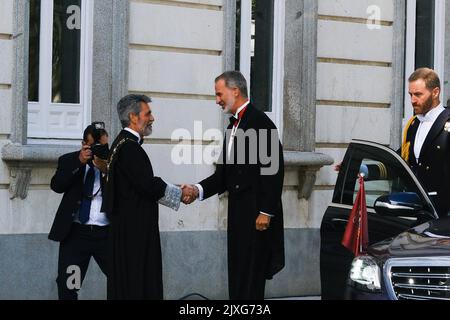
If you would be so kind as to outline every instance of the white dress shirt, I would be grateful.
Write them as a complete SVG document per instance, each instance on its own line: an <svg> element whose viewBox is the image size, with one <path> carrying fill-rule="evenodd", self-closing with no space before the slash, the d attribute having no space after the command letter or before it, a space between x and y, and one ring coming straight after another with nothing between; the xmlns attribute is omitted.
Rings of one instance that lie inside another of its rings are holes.
<svg viewBox="0 0 450 320"><path fill-rule="evenodd" d="M250 104L250 103L249 99L248 101L238 108L236 112L232 117L236 118L234 119L239 119L239 121L237 125L232 127L232 129L227 150L228 156L230 156L233 143L234 137L238 128L240 124L241 118L240 120L238 116L241 111ZM201 201L205 200L204 199L204 192L203 187L199 184L194 185L197 187L199 191L199 195L198 199ZM263 212L259 212L262 214L270 217L274 216Z"/></svg>
<svg viewBox="0 0 450 320"><path fill-rule="evenodd" d="M89 220L85 224L90 225L104 226L109 225L109 221L105 213L101 212L102 200L102 196L101 185L100 181L101 173L99 169L95 167L92 168L88 165L86 165L86 169L85 173L84 180L85 181L87 174L89 170L94 170L95 174L95 177L93 189L93 194L97 195L92 199L91 204ZM75 221L76 222L80 223L79 218L79 212L76 216Z"/></svg>
<svg viewBox="0 0 450 320"><path fill-rule="evenodd" d="M417 115L417 118L420 122L415 138L414 149L414 154L417 161L418 161L423 144L430 130L434 123L441 113L445 110L442 104L434 108L429 111L424 115Z"/></svg>
<svg viewBox="0 0 450 320"><path fill-rule="evenodd" d="M233 144L234 138L236 134L238 128L240 124L241 119L239 119L239 113L246 107L249 105L250 101L245 102L242 106L238 108L236 112L232 117L233 117L240 120L239 121L237 125L232 127L231 135L229 141L227 151L228 157L232 156L231 155L231 149Z"/></svg>
<svg viewBox="0 0 450 320"><path fill-rule="evenodd" d="M139 133L128 127L127 127L125 128L124 129L124 130L129 132L138 138L138 143L140 143L141 139L141 137Z"/></svg>

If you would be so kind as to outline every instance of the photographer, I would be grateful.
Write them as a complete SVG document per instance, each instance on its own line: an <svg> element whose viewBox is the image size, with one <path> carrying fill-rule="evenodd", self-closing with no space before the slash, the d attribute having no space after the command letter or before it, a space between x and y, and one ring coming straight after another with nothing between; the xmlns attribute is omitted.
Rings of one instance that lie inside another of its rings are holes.
<svg viewBox="0 0 450 320"><path fill-rule="evenodd" d="M48 239L60 242L59 252L57 284L58 288L58 295L60 300L77 300L78 292L86 274L91 257L93 257L105 275L107 268L107 239L109 222L105 214L101 212L103 180L106 169L106 159L109 151L108 146L108 135L102 122L94 122L84 130L82 146L81 151L65 154L59 158L57 170L51 181L51 189L58 193L65 193L57 212Z"/></svg>

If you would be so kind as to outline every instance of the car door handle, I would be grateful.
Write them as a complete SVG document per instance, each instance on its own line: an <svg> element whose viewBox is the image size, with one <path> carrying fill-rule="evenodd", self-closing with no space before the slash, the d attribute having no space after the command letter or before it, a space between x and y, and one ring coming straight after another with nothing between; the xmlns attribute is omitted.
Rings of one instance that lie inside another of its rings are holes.
<svg viewBox="0 0 450 320"><path fill-rule="evenodd" d="M348 223L348 219L334 218L332 218L331 221L335 223L336 222L344 223Z"/></svg>
<svg viewBox="0 0 450 320"><path fill-rule="evenodd" d="M336 223L348 223L348 219L338 218L333 218L332 217L331 222ZM371 214L369 211L368 214Z"/></svg>

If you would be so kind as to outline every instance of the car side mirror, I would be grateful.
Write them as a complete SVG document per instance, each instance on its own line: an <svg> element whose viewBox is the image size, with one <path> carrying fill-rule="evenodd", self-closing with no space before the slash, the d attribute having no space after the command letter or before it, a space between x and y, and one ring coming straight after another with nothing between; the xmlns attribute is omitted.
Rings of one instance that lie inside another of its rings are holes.
<svg viewBox="0 0 450 320"><path fill-rule="evenodd" d="M416 193L407 192L403 193L394 193L387 195L380 196L374 203L374 208L377 213L381 215L400 217L400 216L413 217L417 217L420 213L424 212L424 207L422 202L419 196Z"/></svg>

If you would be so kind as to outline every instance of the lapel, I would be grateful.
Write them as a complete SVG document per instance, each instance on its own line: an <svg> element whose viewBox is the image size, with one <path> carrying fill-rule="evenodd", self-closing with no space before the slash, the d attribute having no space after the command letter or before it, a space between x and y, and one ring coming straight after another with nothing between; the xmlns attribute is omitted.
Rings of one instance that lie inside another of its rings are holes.
<svg viewBox="0 0 450 320"><path fill-rule="evenodd" d="M122 137L125 138L129 138L137 142L140 140L135 136L135 135L130 132L126 130L122 130L122 132L120 134L121 139Z"/></svg>
<svg viewBox="0 0 450 320"><path fill-rule="evenodd" d="M243 116L239 125L238 129L241 129L245 131L248 127L249 120L251 117L254 110L252 109L254 108L251 103L249 103L245 112Z"/></svg>
<svg viewBox="0 0 450 320"><path fill-rule="evenodd" d="M411 125L409 130L407 134L409 135L408 140L410 142L409 155L409 160L410 164L417 164L417 161L414 154L415 138L418 128L420 124L420 121L416 118Z"/></svg>
<svg viewBox="0 0 450 320"><path fill-rule="evenodd" d="M431 128L425 140L421 150L420 157L418 158L422 158L422 157L426 152L436 137L443 131L445 123L448 121L450 115L450 111L449 109L445 109L438 117Z"/></svg>
<svg viewBox="0 0 450 320"><path fill-rule="evenodd" d="M133 141L138 142L138 138L136 136L129 132L125 130L122 130L118 135L111 146L110 151L108 158L108 162L110 162L113 160L112 158L119 144L119 143L123 143L123 140L128 139L132 140Z"/></svg>
<svg viewBox="0 0 450 320"><path fill-rule="evenodd" d="M105 180L102 173L100 171L100 187L102 191L102 193L103 193L105 181L103 180Z"/></svg>
<svg viewBox="0 0 450 320"><path fill-rule="evenodd" d="M84 165L80 171L81 171L81 175L82 183L84 183L84 180L86 172L87 165L88 164Z"/></svg>
<svg viewBox="0 0 450 320"><path fill-rule="evenodd" d="M249 103L246 108L246 110L244 114L243 115L238 127L239 129L243 129L243 130L247 129L247 125L249 117L249 113L250 115L253 111L253 107L251 103ZM227 130L231 130L233 127L234 126L230 123L227 127ZM231 117L230 118L231 120Z"/></svg>
<svg viewBox="0 0 450 320"><path fill-rule="evenodd" d="M247 106L245 113L243 115L238 127L238 129L244 130L244 131L248 129L248 126L249 118L251 118L251 114L254 112L253 107L251 103L250 102ZM224 139L223 152L222 154L226 155L224 159L228 160L228 147L230 136L231 131L233 127L234 126L230 123L227 128L226 133L226 139ZM232 146L232 151L234 148L234 146Z"/></svg>

